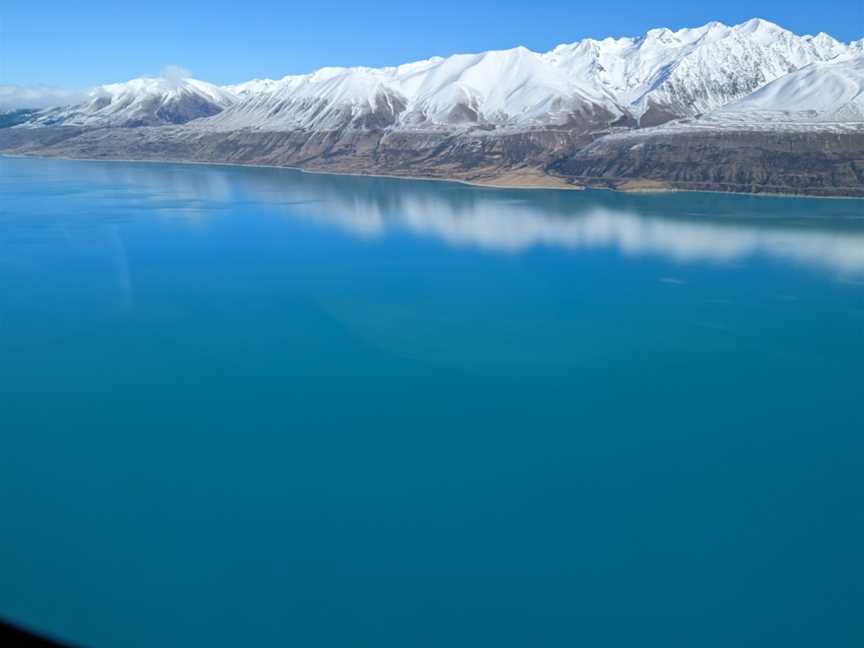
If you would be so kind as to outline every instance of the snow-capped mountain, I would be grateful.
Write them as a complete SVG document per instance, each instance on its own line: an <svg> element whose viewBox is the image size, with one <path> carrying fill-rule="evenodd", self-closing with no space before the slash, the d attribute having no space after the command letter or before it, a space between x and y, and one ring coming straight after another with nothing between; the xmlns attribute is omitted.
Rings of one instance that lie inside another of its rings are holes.
<svg viewBox="0 0 864 648"><path fill-rule="evenodd" d="M215 130L302 131L437 130L458 131L470 128L517 130L555 128L598 130L614 124L647 126L708 113L739 100L771 82L803 67L864 55L864 40L844 45L826 34L800 36L759 18L732 27L714 21L696 29L655 29L638 38L585 39L541 54L524 48L455 55L384 68L323 68L309 74L287 76L278 80L264 79L220 87L192 79L145 78L97 88L85 104L42 112L30 125L121 126L125 127L193 122L196 127Z"/></svg>
<svg viewBox="0 0 864 648"><path fill-rule="evenodd" d="M731 27L716 21L695 29L653 29L642 37L598 40L587 39L539 54L523 48L431 59L390 68L324 68L313 73L227 87L242 99L219 115L199 125L223 129L248 128L279 131L300 129L321 130L395 127L400 129L453 128L477 125L496 128L529 128L541 126L565 126L586 120L639 120L643 126L708 113L747 95L775 79L813 63L844 59L864 50L864 41L844 45L827 35L798 36L770 22L756 19Z"/></svg>
<svg viewBox="0 0 864 648"><path fill-rule="evenodd" d="M0 150L20 155L209 162L299 167L311 170L461 179L479 183L618 187L633 183L651 187L864 196L864 176L860 163L864 142L864 39L844 45L826 34L799 36L767 21L756 19L732 26L714 22L692 29L655 29L638 38L587 39L539 53L523 48L433 58L391 67L322 68L314 72L219 87L189 78L177 68L164 70L162 78L144 78L98 88L80 105L42 110L27 105L0 117Z"/></svg>
<svg viewBox="0 0 864 648"><path fill-rule="evenodd" d="M768 21L753 19L732 28L716 21L695 29L684 29L674 32L667 29L651 30L642 38L592 43L593 64L599 79L628 109L631 114L650 124L665 120L671 116L693 116L711 111L748 94L766 83L815 61L825 61L848 55L849 47L824 34L816 36L798 36Z"/></svg>
<svg viewBox="0 0 864 648"><path fill-rule="evenodd" d="M778 79L740 100L725 106L717 112L718 117L757 119L764 121L809 122L817 121L828 122L864 122L864 55L855 58L829 63L814 63Z"/></svg>
<svg viewBox="0 0 864 648"><path fill-rule="evenodd" d="M549 64L544 55L521 48L439 58L388 68L324 68L311 74L285 77L265 92L252 94L205 124L221 128L249 128L279 130L307 129L318 130L382 128L396 125L406 128L450 128L480 124L500 126L564 125L575 115L597 111L609 111L607 117L620 117L623 113L612 96L596 83L571 77L566 68Z"/></svg>
<svg viewBox="0 0 864 648"><path fill-rule="evenodd" d="M132 127L168 124L182 124L198 118L212 116L238 101L238 96L229 90L206 82L188 78L173 79L155 77L134 79L126 82L100 86L91 91L86 102L77 105L41 111L29 126L47 126L56 125L90 127Z"/></svg>

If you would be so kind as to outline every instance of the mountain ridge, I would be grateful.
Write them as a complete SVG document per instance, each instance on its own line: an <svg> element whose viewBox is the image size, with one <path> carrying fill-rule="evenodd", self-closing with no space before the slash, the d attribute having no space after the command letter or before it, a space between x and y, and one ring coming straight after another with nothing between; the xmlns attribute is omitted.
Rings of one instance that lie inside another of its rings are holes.
<svg viewBox="0 0 864 648"><path fill-rule="evenodd" d="M18 154L103 158L203 161L294 166L308 169L457 179L494 184L527 177L565 185L629 186L645 181L650 186L689 187L827 195L864 195L864 39L844 44L825 34L799 36L765 20L755 19L731 26L715 21L697 28L650 30L641 37L585 39L538 53L524 47L432 58L390 67L327 67L305 74L219 86L189 78L141 79L99 87L84 104L12 115L0 132L0 150Z"/></svg>
<svg viewBox="0 0 864 648"><path fill-rule="evenodd" d="M211 119L201 125L218 129L255 128L262 130L356 128L456 128L472 125L512 128L567 125L584 114L606 114L612 122L621 118L649 126L674 119L705 114L741 98L776 79L812 63L837 60L864 53L864 40L842 43L825 34L799 36L771 22L756 18L731 27L715 20L697 28L651 29L642 36L583 40L559 45L542 54L523 47L431 58L388 67L324 67L309 73L221 86L190 78L175 79L143 78L96 87L85 104L43 111L31 125L106 126L133 127Z"/></svg>

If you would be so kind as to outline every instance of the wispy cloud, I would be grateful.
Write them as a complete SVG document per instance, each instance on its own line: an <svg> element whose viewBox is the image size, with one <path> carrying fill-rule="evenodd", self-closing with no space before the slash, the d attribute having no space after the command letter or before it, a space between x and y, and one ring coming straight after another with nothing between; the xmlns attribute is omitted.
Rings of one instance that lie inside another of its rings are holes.
<svg viewBox="0 0 864 648"><path fill-rule="evenodd" d="M84 100L87 95L86 91L39 85L31 86L9 85L0 85L0 110L12 110L22 108L44 108L78 103Z"/></svg>
<svg viewBox="0 0 864 648"><path fill-rule="evenodd" d="M160 76L165 79L171 81L179 81L193 76L190 70L178 65L170 64L164 66L160 72Z"/></svg>
<svg viewBox="0 0 864 648"><path fill-rule="evenodd" d="M0 111L4 111L27 108L38 109L75 104L85 101L91 93L99 93L99 86L93 89L72 89L43 85L0 85ZM164 79L171 83L178 83L184 79L191 77L191 72L186 68L173 64L164 65L158 75L145 75Z"/></svg>

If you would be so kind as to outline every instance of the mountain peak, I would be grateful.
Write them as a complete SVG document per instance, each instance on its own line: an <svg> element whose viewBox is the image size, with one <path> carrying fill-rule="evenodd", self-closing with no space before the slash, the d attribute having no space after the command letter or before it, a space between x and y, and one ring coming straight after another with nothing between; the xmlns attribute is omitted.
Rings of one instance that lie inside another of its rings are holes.
<svg viewBox="0 0 864 648"><path fill-rule="evenodd" d="M770 21L756 17L755 17L735 26L736 30L750 33L754 33L758 31L773 32L783 32L787 31L778 25Z"/></svg>
<svg viewBox="0 0 864 648"><path fill-rule="evenodd" d="M214 115L236 102L239 98L231 91L200 80L189 78L139 77L124 82L101 85L92 90L87 101L78 105L47 110L40 114L34 125L55 125L59 124L86 127L130 127L185 123L191 120Z"/></svg>

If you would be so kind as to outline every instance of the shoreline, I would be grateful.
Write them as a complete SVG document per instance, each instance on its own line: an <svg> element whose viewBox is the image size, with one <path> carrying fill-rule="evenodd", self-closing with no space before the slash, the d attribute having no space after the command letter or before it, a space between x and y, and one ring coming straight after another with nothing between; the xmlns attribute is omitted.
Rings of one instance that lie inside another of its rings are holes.
<svg viewBox="0 0 864 648"><path fill-rule="evenodd" d="M794 193L765 191L761 192L751 192L715 189L689 189L662 185L661 181L630 179L622 180L621 185L631 183L633 187L625 188L587 184L569 184L561 178L547 174L537 175L537 179L548 178L554 181L559 180L560 184L547 185L541 184L496 184L456 178L402 175L309 169L298 166L170 159L85 158L60 156L16 154L0 151L0 157L93 162L165 164L173 164L246 168L285 169L308 174L418 181L428 181L454 183L475 188L528 191L533 190L583 191L588 190L612 191L618 193L636 195L660 195L680 193L698 193L773 198L791 198L821 200L864 200L864 196L828 196ZM639 187L639 184L644 182L650 186Z"/></svg>
<svg viewBox="0 0 864 648"><path fill-rule="evenodd" d="M85 158L61 156L16 154L0 151L0 158L59 160L85 162L132 163L189 165L290 170L312 175L323 175L415 181L428 181L459 184L475 188L494 189L543 190L582 191L588 189L606 189L601 187L591 187L580 185L569 185L563 181L558 185L492 184L457 178L401 175L320 170L287 165L270 165L264 164L166 159L155 160L149 159L103 158ZM555 180L556 176L545 176Z"/></svg>

